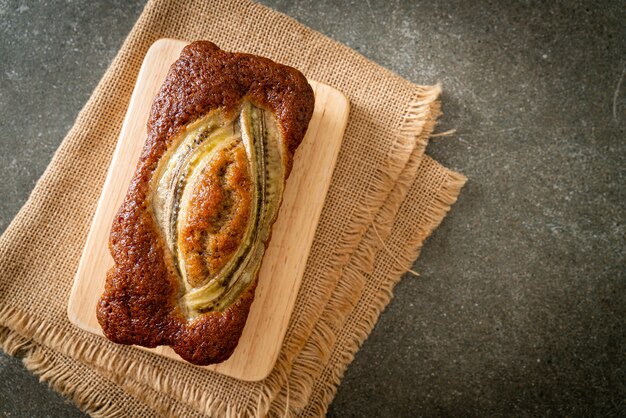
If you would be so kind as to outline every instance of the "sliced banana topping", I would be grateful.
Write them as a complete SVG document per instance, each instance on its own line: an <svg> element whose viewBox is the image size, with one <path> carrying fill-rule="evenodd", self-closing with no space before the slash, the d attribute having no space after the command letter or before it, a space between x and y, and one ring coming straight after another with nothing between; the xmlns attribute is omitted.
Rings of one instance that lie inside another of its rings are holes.
<svg viewBox="0 0 626 418"><path fill-rule="evenodd" d="M190 319L204 312L227 309L257 276L265 250L265 245L279 208L284 187L284 169L280 134L276 121L271 113L244 101L239 112L229 116L218 110L191 124L180 134L167 154L162 158L153 181L152 207L182 284L181 306Z"/></svg>

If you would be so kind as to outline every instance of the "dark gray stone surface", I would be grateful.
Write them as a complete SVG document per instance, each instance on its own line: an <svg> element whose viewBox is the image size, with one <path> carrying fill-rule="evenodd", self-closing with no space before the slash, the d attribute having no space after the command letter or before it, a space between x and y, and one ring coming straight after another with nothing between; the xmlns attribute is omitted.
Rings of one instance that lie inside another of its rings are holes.
<svg viewBox="0 0 626 418"><path fill-rule="evenodd" d="M430 239L415 266L421 278L405 277L395 290L395 297L349 368L330 409L329 416L536 415L626 415L626 303L625 186L626 168L626 6L625 2L476 2L294 1L266 0L262 1L356 50L418 84L443 82L443 115L439 131L457 128L457 134L429 145L429 154L471 178L454 210ZM0 231L5 229L27 196L139 14L143 2L24 2L0 0L0 178ZM81 413L22 369L16 360L0 356L0 412L5 416L77 416Z"/></svg>

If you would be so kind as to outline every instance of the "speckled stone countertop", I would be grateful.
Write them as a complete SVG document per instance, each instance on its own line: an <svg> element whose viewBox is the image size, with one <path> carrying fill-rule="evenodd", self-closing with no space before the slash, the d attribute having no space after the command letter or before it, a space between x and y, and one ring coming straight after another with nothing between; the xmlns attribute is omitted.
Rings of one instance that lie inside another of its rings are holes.
<svg viewBox="0 0 626 418"><path fill-rule="evenodd" d="M395 297L348 370L328 415L398 417L454 415L624 415L626 411L626 242L626 25L624 2L486 2L338 1L261 1L350 47L408 79L421 84L443 82L443 115L438 131L457 129L456 135L432 142L427 152L442 163L467 175L470 179L455 207L425 247L414 267L422 277L406 276L396 288ZM143 8L143 1L0 1L0 231L4 230L18 211ZM18 360L2 354L0 358L0 415L37 417L84 416L81 412L27 372Z"/></svg>

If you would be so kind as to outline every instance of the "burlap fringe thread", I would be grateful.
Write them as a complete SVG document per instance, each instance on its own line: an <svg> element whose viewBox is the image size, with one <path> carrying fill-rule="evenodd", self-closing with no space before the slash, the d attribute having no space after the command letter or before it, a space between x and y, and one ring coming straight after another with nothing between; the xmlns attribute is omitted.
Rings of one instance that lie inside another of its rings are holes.
<svg viewBox="0 0 626 418"><path fill-rule="evenodd" d="M85 412L96 418L113 417L123 417L123 409L119 406L111 404L99 391L97 387L72 375L67 367L55 365L43 354L43 349L32 341L3 326L0 330L0 345L5 352L12 356L21 355L26 368L40 377L40 381L46 381L53 389L69 398Z"/></svg>
<svg viewBox="0 0 626 418"><path fill-rule="evenodd" d="M25 315L7 307L0 312L1 321L12 327L0 329L0 343L5 351L11 354L22 351L26 367L59 392L70 398L84 411L95 417L123 416L123 408L109 403L93 385L83 381L75 381L68 368L48 361L41 348L27 338L36 338L36 342L62 352L72 358L94 366L114 382L124 382L124 388L133 396L149 405L161 414L171 416L181 412L160 398L160 392L171 393L173 398L204 414L229 417L293 414L306 406L316 379L327 365L339 330L358 301L364 287L364 277L373 267L377 253L383 243L369 232L373 223L378 216L389 221L378 224L377 232L385 239L391 231L394 215L404 198L402 193L392 194L392 189L398 181L410 182L412 176L400 177L408 164L418 167L439 113L438 99L441 89L439 85L423 88L409 105L401 121L396 142L389 153L387 165L378 170L373 186L362 196L360 208L365 208L354 214L356 226L345 233L331 262L334 288L320 289L320 293L306 301L319 314L294 325L292 343L280 353L294 360L293 369L271 374L267 381L267 390L259 397L256 407L241 408L218 399L189 383L181 387L159 371L130 360L119 364L119 359L100 347L80 341L67 341L59 330L54 326L33 321ZM364 322L357 328L357 333L341 355L350 361L375 324L378 317L390 300L393 287L420 252L418 247L415 251L399 251L396 257L403 266L397 266L394 278L384 283ZM466 179L459 175L447 184L446 190L429 215L431 223L404 248L413 248L430 234L453 204ZM324 405L330 404L346 368L336 372L324 385ZM147 391L135 380L152 381L154 391ZM403 150L412 147L412 159L394 151ZM345 268L352 257L359 268ZM310 411L321 416L326 410ZM364 250L355 253L360 243ZM410 184L403 184L405 192ZM124 371L116 374L112 370Z"/></svg>

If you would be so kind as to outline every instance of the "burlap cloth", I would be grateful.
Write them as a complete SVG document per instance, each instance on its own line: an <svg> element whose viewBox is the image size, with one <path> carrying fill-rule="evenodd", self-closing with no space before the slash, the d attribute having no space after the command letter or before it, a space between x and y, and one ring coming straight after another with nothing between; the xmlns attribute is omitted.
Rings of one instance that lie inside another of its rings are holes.
<svg viewBox="0 0 626 418"><path fill-rule="evenodd" d="M246 1L150 1L123 46L60 147L25 205L0 239L0 340L7 353L21 353L28 368L94 416L150 416L154 415L199 416L320 415L326 411L345 370L390 299L393 286L416 258L425 239L439 225L466 180L423 154L439 112L439 87L417 86L372 63L354 51L268 8ZM159 38L208 39L225 49L260 54L301 69L305 76L333 86L346 94L351 104L350 118L302 284L279 358L269 377L259 382L244 382L129 347L119 346L75 328L67 319L66 308L69 292L98 198L141 63L149 46Z"/></svg>

